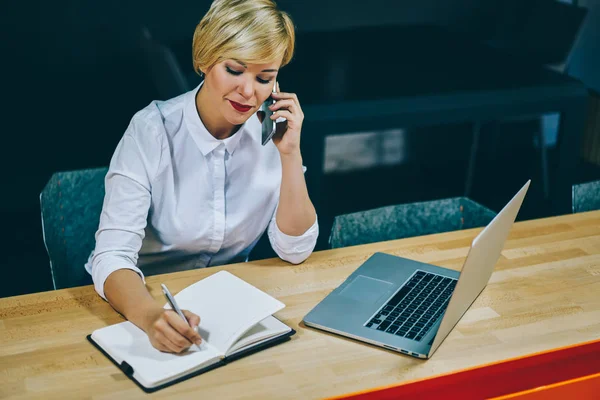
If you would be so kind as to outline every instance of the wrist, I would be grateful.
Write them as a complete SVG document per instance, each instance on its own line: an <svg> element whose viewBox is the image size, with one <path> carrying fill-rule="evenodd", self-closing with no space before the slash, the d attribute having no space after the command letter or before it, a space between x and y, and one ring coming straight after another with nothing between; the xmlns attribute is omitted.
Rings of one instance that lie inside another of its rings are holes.
<svg viewBox="0 0 600 400"><path fill-rule="evenodd" d="M300 149L298 149L293 151L284 153L280 151L280 156L282 163L289 163L287 164L294 163L302 163L302 158L301 154Z"/></svg>
<svg viewBox="0 0 600 400"><path fill-rule="evenodd" d="M151 326L157 318L163 312L163 308L152 300L150 301L144 302L144 304L139 306L133 315L128 319L135 324L144 331L147 332Z"/></svg>

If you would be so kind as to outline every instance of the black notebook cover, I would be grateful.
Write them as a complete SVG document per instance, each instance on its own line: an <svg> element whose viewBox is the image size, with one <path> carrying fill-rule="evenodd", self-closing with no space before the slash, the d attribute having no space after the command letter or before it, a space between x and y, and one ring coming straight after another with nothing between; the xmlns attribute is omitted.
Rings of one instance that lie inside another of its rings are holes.
<svg viewBox="0 0 600 400"><path fill-rule="evenodd" d="M290 327L291 331L266 341L260 344L247 349L225 358L218 362L209 366L190 373L158 386L151 388L147 388L145 387L133 377L134 370L128 363L124 361L120 364L118 363L107 353L92 339L91 334L86 337L90 343L91 343L116 365L121 371L139 386L145 393L151 393L191 378L227 364L236 360L263 350L276 345L290 340L291 336L297 332Z"/></svg>

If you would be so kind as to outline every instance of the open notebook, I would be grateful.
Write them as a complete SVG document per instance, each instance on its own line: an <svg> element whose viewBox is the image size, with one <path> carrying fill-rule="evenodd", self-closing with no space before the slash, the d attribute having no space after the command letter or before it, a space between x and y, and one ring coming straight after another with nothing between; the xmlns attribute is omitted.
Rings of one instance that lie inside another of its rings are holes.
<svg viewBox="0 0 600 400"><path fill-rule="evenodd" d="M183 309L188 309L201 317L199 332L204 340L200 348L194 345L187 351L181 354L163 353L153 347L144 331L128 321L96 330L87 338L145 391L151 392L173 384L226 364L226 363L287 340L296 332L271 315L286 307L281 302L228 272L220 271L184 289L175 296L178 305Z"/></svg>

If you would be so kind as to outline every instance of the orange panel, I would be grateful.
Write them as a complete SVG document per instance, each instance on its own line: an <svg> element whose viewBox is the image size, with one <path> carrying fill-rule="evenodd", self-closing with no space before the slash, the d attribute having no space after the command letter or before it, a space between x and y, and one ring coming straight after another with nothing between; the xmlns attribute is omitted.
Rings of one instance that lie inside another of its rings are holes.
<svg viewBox="0 0 600 400"><path fill-rule="evenodd" d="M598 399L600 396L600 374L593 375L584 377L534 389L526 391L495 398L492 400L504 400L508 399L529 400L562 400L567 398L571 398L579 400Z"/></svg>

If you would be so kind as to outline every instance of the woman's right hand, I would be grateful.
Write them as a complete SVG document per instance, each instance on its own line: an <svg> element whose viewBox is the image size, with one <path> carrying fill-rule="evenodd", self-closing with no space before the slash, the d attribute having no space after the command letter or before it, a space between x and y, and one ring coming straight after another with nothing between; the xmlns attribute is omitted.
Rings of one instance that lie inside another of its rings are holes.
<svg viewBox="0 0 600 400"><path fill-rule="evenodd" d="M200 322L200 317L192 312L185 310L181 310L189 322L187 323L175 312L158 306L147 315L147 317L144 329L149 338L152 345L160 351L172 353L180 353L188 348L193 344L200 345L202 339L194 327L198 326Z"/></svg>

